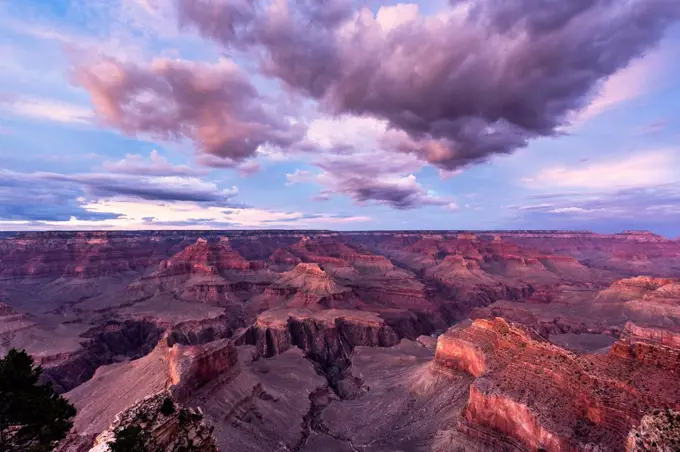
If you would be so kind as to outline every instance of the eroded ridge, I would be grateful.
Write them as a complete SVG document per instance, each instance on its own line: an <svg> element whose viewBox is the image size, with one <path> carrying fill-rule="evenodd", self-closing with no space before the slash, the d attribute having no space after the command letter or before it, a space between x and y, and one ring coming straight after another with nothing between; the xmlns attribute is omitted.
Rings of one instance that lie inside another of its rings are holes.
<svg viewBox="0 0 680 452"><path fill-rule="evenodd" d="M624 447L628 433L645 414L659 407L678 407L680 403L680 388L667 382L676 381L678 373L677 348L665 344L675 343L676 337L658 339L654 332L629 324L623 338L606 354L578 355L551 344L527 328L500 318L476 320L468 325L453 328L439 338L435 360L440 367L467 372L476 378L470 388L470 395L461 426L473 434L479 426L494 431L516 440L531 450L581 450L597 446L610 450L620 450Z"/></svg>

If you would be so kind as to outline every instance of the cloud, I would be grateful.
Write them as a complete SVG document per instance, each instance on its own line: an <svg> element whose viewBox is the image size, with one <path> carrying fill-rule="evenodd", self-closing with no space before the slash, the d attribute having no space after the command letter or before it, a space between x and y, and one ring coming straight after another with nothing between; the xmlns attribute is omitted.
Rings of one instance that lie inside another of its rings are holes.
<svg viewBox="0 0 680 452"><path fill-rule="evenodd" d="M310 171L297 169L294 173L286 173L286 181L287 179L286 185L288 186L292 185L296 183L304 183L311 182L315 181L316 177Z"/></svg>
<svg viewBox="0 0 680 452"><path fill-rule="evenodd" d="M577 114L573 122L579 124L600 114L620 104L640 97L660 85L659 75L666 65L669 55L660 49L636 60L622 70L614 74L601 83L598 94L586 108Z"/></svg>
<svg viewBox="0 0 680 452"><path fill-rule="evenodd" d="M454 170L450 170L440 169L438 173L441 180L448 180L458 176L462 174L463 172L462 170L458 169Z"/></svg>
<svg viewBox="0 0 680 452"><path fill-rule="evenodd" d="M91 221L118 218L118 214L104 211L92 212L83 209L78 199L82 195L82 191L76 186L64 184L47 180L40 180L28 174L18 173L6 170L0 170L0 220L37 221L66 221L73 217Z"/></svg>
<svg viewBox="0 0 680 452"><path fill-rule="evenodd" d="M244 208L242 204L237 203L232 200L238 193L238 188L220 189L213 183L194 178L173 176L157 177L146 177L116 174L68 174L37 172L33 173L22 173L5 170L0 170L0 220L67 221L72 217L85 221L100 221L119 218L120 214L104 210L92 211L84 207L89 203L112 199L127 200L140 200L162 202L191 202L198 205Z"/></svg>
<svg viewBox="0 0 680 452"><path fill-rule="evenodd" d="M594 163L575 168L558 167L544 170L533 177L523 179L524 183L531 187L539 187L545 189L563 188L586 189L611 189L652 186L667 182L672 182L678 179L677 169L674 165L678 163L676 155L670 151L661 150L635 154L622 159L617 159L606 162Z"/></svg>
<svg viewBox="0 0 680 452"><path fill-rule="evenodd" d="M285 227L300 228L315 228L358 223L370 221L371 217L361 216L326 214L307 214L299 212L283 212L272 210L252 208L233 208L226 210L222 207L184 201L170 203L159 201L123 199L104 199L85 203L81 207L93 215L101 213L115 212L118 218L104 219L95 221L72 218L67 221L45 221L41 223L42 228L75 229L172 229L180 228L191 229L257 228ZM16 230L31 227L17 222ZM148 217L148 212L154 212L153 218ZM0 223L3 227L9 222Z"/></svg>
<svg viewBox="0 0 680 452"><path fill-rule="evenodd" d="M313 156L311 162L322 171L317 173L307 170L297 170L293 173L286 174L286 185L297 183L316 183L323 187L322 191L313 198L317 200L328 200L334 195L345 195L360 204L375 202L399 209L411 209L429 205L447 206L453 200L439 197L427 190L418 181L413 173L419 170L424 164L414 156L406 153L395 153L389 150L389 141L395 132L388 129L388 122L369 118L344 115L336 118L321 117L310 122L307 134L299 145Z"/></svg>
<svg viewBox="0 0 680 452"><path fill-rule="evenodd" d="M321 226L343 225L371 221L369 217L364 216L317 213L289 212L253 208L231 202L237 191L236 187L226 190L220 190L212 184L194 180L190 182L177 177L164 177L144 178L123 176L123 180L117 182L113 179L121 177L98 174L67 175L52 173L19 173L0 169L0 228L16 230L45 229L170 229L180 227L189 229L224 228L256 228L272 226L310 228Z"/></svg>
<svg viewBox="0 0 680 452"><path fill-rule="evenodd" d="M12 96L4 98L0 97L0 105L6 109L4 113L32 119L44 120L62 123L75 124L87 124L91 122L92 118L92 113L89 108L79 105L55 100L31 97L25 97Z"/></svg>
<svg viewBox="0 0 680 452"><path fill-rule="evenodd" d="M261 166L257 160L253 159L242 161L236 161L230 158L223 158L209 154L202 154L196 157L196 163L202 166L213 168L235 169L241 174L245 176L253 175L261 170Z"/></svg>
<svg viewBox="0 0 680 452"><path fill-rule="evenodd" d="M603 192L599 191L583 193L559 193L529 197L529 199L547 201L539 204L520 206L507 206L512 210L516 211L529 223L544 223L546 219L553 221L561 221L566 225L576 223L585 224L590 221L595 225L606 221L625 220L642 223L646 222L651 225L676 223L680 217L680 183L669 183L650 186L621 189Z"/></svg>
<svg viewBox="0 0 680 452"><path fill-rule="evenodd" d="M127 154L124 159L117 161L107 161L102 164L102 169L111 173L115 173L135 175L158 176L198 176L207 174L207 171L193 168L186 165L174 165L169 162L154 149L150 154L148 162L142 155L136 154Z"/></svg>
<svg viewBox="0 0 680 452"><path fill-rule="evenodd" d="M36 179L76 184L85 188L89 195L96 198L103 197L123 196L149 200L182 201L190 201L202 203L213 203L228 204L231 198L238 194L238 187L221 190L213 183L196 178L172 176L145 178L119 175L92 173L84 174L34 173L30 176Z"/></svg>
<svg viewBox="0 0 680 452"><path fill-rule="evenodd" d="M598 190L583 192L557 192L530 196L525 199L526 205L507 206L506 228L521 229L533 229L542 228L546 229L589 230L606 233L619 232L623 230L649 230L671 237L677 236L677 225L680 220L680 183L668 183L649 186L602 191Z"/></svg>
<svg viewBox="0 0 680 452"><path fill-rule="evenodd" d="M259 146L269 143L278 146L289 146L304 136L304 127L291 125L276 112L269 108L266 100L249 81L246 73L231 61L223 59L213 64L159 58L147 66L124 62L110 58L92 61L83 60L76 67L74 80L89 92L98 117L106 124L131 135L142 133L166 140L179 140L186 138L193 141L200 150L210 155L236 164L254 155Z"/></svg>
<svg viewBox="0 0 680 452"><path fill-rule="evenodd" d="M410 209L427 205L449 205L448 201L434 196L423 188L416 180L415 176L411 174L403 177L386 177L378 178L367 176L359 176L338 178L330 173L324 173L319 177L323 184L330 187L334 193L342 193L352 198L355 202L362 203L369 201L375 201L400 210Z"/></svg>
<svg viewBox="0 0 680 452"><path fill-rule="evenodd" d="M262 72L281 80L291 89L318 100L327 112L367 115L387 122L396 133L389 136L393 150L411 153L443 169L451 170L526 146L531 139L553 135L587 104L601 84L658 43L668 25L679 17L680 5L676 0L631 0L613 5L611 0L575 0L544 5L542 0L457 0L448 13L429 18L418 13L415 5L383 6L375 15L365 7L355 11L351 0L274 2L265 8L252 1L179 0L180 25L193 28L229 49L257 54ZM600 110L627 97L614 85L592 109Z"/></svg>
<svg viewBox="0 0 680 452"><path fill-rule="evenodd" d="M325 171L319 174L313 174L309 171L297 170L293 173L286 174L287 181L286 185L297 183L315 182L327 187L314 197L315 200L329 200L333 195L342 194L348 196L357 203L363 204L371 201L387 205L395 209L404 210L430 205L444 206L451 210L457 210L455 204L448 198L441 198L426 190L417 181L413 173L406 176L371 175L369 170L364 174L357 172L344 172L335 167L334 171Z"/></svg>
<svg viewBox="0 0 680 452"><path fill-rule="evenodd" d="M667 128L669 124L667 120L658 120L640 127L635 131L635 134L640 135L654 135L663 132Z"/></svg>

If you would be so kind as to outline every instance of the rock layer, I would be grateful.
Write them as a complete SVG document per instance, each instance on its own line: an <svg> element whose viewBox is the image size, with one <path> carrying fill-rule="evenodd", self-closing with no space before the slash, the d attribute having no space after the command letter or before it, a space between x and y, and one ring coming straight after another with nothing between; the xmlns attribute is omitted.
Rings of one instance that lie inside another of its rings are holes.
<svg viewBox="0 0 680 452"><path fill-rule="evenodd" d="M196 390L217 378L226 379L232 378L239 372L237 351L232 341L227 339L216 341L202 346L184 346L176 344L167 350L170 380L172 384L171 389L173 396L179 400L185 400Z"/></svg>
<svg viewBox="0 0 680 452"><path fill-rule="evenodd" d="M471 433L480 426L520 442L531 450L569 451L598 446L607 450L620 450L624 445L629 430L639 422L644 413L657 406L680 406L680 388L667 382L677 379L678 365L670 366L678 350L667 347L643 348L646 353L622 355L621 350L632 344L641 345L641 339L623 339L613 347L611 354L578 356L555 346L523 327L498 318L478 321L452 329L438 339L436 361L442 368L467 372L476 378L471 387L463 427L467 424Z"/></svg>
<svg viewBox="0 0 680 452"><path fill-rule="evenodd" d="M282 353L293 347L298 347L319 362L331 364L338 361L346 360L356 345L386 347L398 343L399 338L393 329L381 318L375 314L366 312L342 310L330 310L315 312L307 310L281 310L277 311L268 311L259 316L255 325L239 333L235 343L254 345L262 356L269 357Z"/></svg>

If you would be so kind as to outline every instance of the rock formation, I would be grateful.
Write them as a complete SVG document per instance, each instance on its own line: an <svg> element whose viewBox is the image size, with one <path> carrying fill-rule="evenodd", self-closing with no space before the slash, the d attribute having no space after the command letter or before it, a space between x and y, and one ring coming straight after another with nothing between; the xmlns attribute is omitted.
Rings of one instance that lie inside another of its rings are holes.
<svg viewBox="0 0 680 452"><path fill-rule="evenodd" d="M236 337L236 344L253 344L262 356L269 357L282 353L293 347L297 347L321 362L329 364L338 361L344 361L349 357L354 347L361 346L388 347L398 343L399 335L376 314L358 311L340 310L329 310L314 312L307 310L279 310L268 311L259 316L254 326L239 333Z"/></svg>
<svg viewBox="0 0 680 452"><path fill-rule="evenodd" d="M609 354L585 355L579 356L551 344L524 327L498 319L480 320L453 328L439 338L435 360L441 368L465 372L476 378L472 384L461 427L473 434L482 427L519 442L531 450L581 450L597 446L609 450L622 450L629 430L653 407L664 406L680 407L680 388L674 385L658 385L677 378L678 365L675 361L679 350L668 347L642 347L641 342L623 339L613 347ZM642 353L622 353L636 349Z"/></svg>
<svg viewBox="0 0 680 452"><path fill-rule="evenodd" d="M668 452L672 452L680 450L680 412L675 411L668 409L657 409L643 417L638 427L632 430L628 436L626 448L627 452L645 452L649 451Z"/></svg>
<svg viewBox="0 0 680 452"><path fill-rule="evenodd" d="M111 426L105 431L98 435L90 452L105 452L110 450L109 444L115 440L116 435L127 428L136 427L140 428L145 448L151 452L180 452L184 451L209 452L217 452L215 440L212 436L212 428L205 423L201 411L183 407L166 392L162 391L157 394L148 396L117 415Z"/></svg>
<svg viewBox="0 0 680 452"><path fill-rule="evenodd" d="M225 339L211 342L203 346L184 346L177 343L167 350L170 380L172 384L171 389L173 396L179 400L184 400L201 387L217 378L229 379L239 372L237 351L231 340Z"/></svg>
<svg viewBox="0 0 680 452"><path fill-rule="evenodd" d="M100 367L92 379L65 394L78 410L70 440L71 443L86 443L113 422L116 414L124 411L139 400L167 391L176 403L182 403L203 387L217 381L224 383L229 381L239 374L240 370L236 349L231 340L219 340L200 346L168 345L168 337L164 336L149 354L139 359ZM65 444L63 451L69 450ZM122 424L130 425L127 421Z"/></svg>

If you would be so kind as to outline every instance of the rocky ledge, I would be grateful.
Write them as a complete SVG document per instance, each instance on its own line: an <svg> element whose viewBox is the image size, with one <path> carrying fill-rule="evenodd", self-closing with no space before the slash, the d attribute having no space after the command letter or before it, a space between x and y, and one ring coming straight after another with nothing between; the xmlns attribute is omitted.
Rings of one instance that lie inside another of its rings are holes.
<svg viewBox="0 0 680 452"><path fill-rule="evenodd" d="M126 429L133 428L141 428L141 436L147 451L170 452L190 451L203 452L213 452L218 450L212 435L213 428L207 425L203 420L203 415L200 409L185 408L172 398L169 392L164 391L157 394L148 396L117 415L114 421L108 429L96 437L94 446L89 452L105 452L110 450L109 444L115 440L116 434Z"/></svg>
<svg viewBox="0 0 680 452"><path fill-rule="evenodd" d="M678 372L680 369L680 334L666 330L642 327L628 321L620 340L612 346L611 354L624 359L628 359L642 362L648 365L660 367L668 370L672 372Z"/></svg>
<svg viewBox="0 0 680 452"><path fill-rule="evenodd" d="M551 344L527 328L500 318L478 320L452 328L439 338L434 365L447 372L463 372L476 377L470 388L469 399L460 423L461 430L486 442L492 448L509 443L518 443L531 450L569 451L584 450L623 450L629 432L645 414L659 407L680 408L680 387L666 383L676 380L679 369L674 359L677 348L657 345L639 338L625 337L614 346L609 354L577 355ZM645 353L623 353L631 343Z"/></svg>

